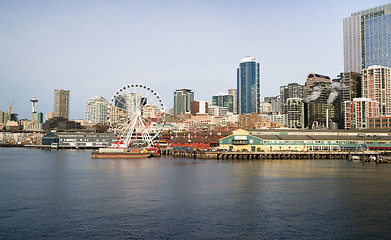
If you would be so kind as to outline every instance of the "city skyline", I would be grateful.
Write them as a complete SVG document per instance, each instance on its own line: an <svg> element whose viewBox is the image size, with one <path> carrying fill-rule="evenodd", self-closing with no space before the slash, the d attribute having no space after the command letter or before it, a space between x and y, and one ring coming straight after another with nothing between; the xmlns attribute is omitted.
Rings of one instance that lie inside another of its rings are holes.
<svg viewBox="0 0 391 240"><path fill-rule="evenodd" d="M85 106L92 97L101 96L108 100L120 86L131 83L143 83L152 87L161 95L168 109L172 108L172 93L175 89L188 88L193 89L196 100L211 100L211 96L231 88L236 88L236 74L237 62L245 56L256 56L261 65L261 97L279 94L279 87L292 82L303 84L308 73L314 72L334 78L343 71L343 19L355 12L383 5L387 1L357 1L314 3L310 1L288 2L277 1L272 3L260 1L247 1L239 4L233 1L215 2L138 2L96 2L92 3L68 1L60 2L39 1L35 2L21 1L0 3L0 37L1 62L0 77L2 84L0 99L0 110L7 111L9 104L16 99L13 112L19 113L19 118L31 118L30 98L35 97L40 100L36 111L46 113L54 111L53 100L53 89L69 89L71 93L69 118L83 119ZM323 11L310 11L315 9Z"/></svg>

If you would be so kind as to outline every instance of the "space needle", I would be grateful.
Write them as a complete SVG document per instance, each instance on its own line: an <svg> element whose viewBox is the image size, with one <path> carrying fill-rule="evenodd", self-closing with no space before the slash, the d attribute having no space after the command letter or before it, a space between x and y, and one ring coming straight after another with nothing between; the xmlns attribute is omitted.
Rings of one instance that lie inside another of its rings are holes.
<svg viewBox="0 0 391 240"><path fill-rule="evenodd" d="M36 103L38 102L38 98L37 100L34 96L30 101L32 102L32 112L35 113L36 111Z"/></svg>

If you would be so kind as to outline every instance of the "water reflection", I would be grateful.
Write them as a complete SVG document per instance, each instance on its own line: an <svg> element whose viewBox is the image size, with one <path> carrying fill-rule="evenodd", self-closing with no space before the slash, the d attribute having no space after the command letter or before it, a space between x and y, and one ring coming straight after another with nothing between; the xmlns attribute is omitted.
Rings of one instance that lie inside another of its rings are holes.
<svg viewBox="0 0 391 240"><path fill-rule="evenodd" d="M120 159L91 159L89 151L48 151L0 149L0 179L1 185L0 216L3 223L0 228L6 238L100 238L215 239L265 238L270 239L308 239L321 238L346 239L387 238L391 232L388 227L391 190L391 165L379 165L341 160L279 160L227 161L161 158L130 160Z"/></svg>

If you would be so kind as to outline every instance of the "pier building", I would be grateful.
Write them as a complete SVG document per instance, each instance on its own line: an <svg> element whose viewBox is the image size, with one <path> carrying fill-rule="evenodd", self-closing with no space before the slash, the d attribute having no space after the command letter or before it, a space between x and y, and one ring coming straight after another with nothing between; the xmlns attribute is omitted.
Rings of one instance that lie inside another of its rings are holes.
<svg viewBox="0 0 391 240"><path fill-rule="evenodd" d="M391 132L379 130L375 131L360 131L338 130L333 131L295 130L291 129L287 130L253 130L239 129L234 131L231 135L224 137L220 139L220 149L225 149L231 151L267 152L280 151L332 151L367 150L391 150Z"/></svg>

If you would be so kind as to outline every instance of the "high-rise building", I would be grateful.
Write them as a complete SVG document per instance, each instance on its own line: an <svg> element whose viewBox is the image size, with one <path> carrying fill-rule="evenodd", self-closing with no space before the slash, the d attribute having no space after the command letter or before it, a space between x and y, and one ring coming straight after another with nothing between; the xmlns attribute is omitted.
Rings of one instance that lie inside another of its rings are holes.
<svg viewBox="0 0 391 240"><path fill-rule="evenodd" d="M264 101L263 102L267 103L271 103L272 99L276 98L274 97L276 96L266 96L265 98L264 96Z"/></svg>
<svg viewBox="0 0 391 240"><path fill-rule="evenodd" d="M304 103L302 98L288 98L286 103L287 117L287 126L290 128L304 128L305 126L305 110Z"/></svg>
<svg viewBox="0 0 391 240"><path fill-rule="evenodd" d="M361 98L361 74L359 73L351 72L347 72L345 73L341 73L340 75L342 86L342 101L351 101L355 98Z"/></svg>
<svg viewBox="0 0 391 240"><path fill-rule="evenodd" d="M177 115L189 112L191 111L191 102L194 101L194 92L190 89L179 89L174 92L174 115Z"/></svg>
<svg viewBox="0 0 391 240"><path fill-rule="evenodd" d="M272 112L276 112L281 113L282 111L282 109L281 96L279 95L277 96L272 99L271 98Z"/></svg>
<svg viewBox="0 0 391 240"><path fill-rule="evenodd" d="M228 90L228 94L232 95L233 97L233 113L236 114L238 113L237 108L238 108L237 105L237 89L233 88Z"/></svg>
<svg viewBox="0 0 391 240"><path fill-rule="evenodd" d="M31 120L37 124L42 124L43 122L43 113L41 112L33 112L32 114L32 118Z"/></svg>
<svg viewBox="0 0 391 240"><path fill-rule="evenodd" d="M362 71L362 98L369 98L374 100L379 103L379 107L380 115L385 116L391 116L391 68L379 66L372 66Z"/></svg>
<svg viewBox="0 0 391 240"><path fill-rule="evenodd" d="M328 102L330 95L331 90L330 88L331 82L315 82L309 89L307 98L305 100L307 103L307 123L309 127L315 129L319 128L323 128L327 126L327 120L337 121L336 118L336 113L341 111L332 103Z"/></svg>
<svg viewBox="0 0 391 240"><path fill-rule="evenodd" d="M305 90L308 92L311 87L314 86L315 83L330 83L331 81L330 77L327 76L314 73L310 73L307 77L305 84Z"/></svg>
<svg viewBox="0 0 391 240"><path fill-rule="evenodd" d="M282 114L287 114L287 99L292 98L297 98L304 99L305 90L305 86L297 83L289 83L288 85L284 86L280 86L280 90L281 104Z"/></svg>
<svg viewBox="0 0 391 240"><path fill-rule="evenodd" d="M11 120L11 118L10 113L8 112L0 111L0 123L8 123L6 122Z"/></svg>
<svg viewBox="0 0 391 240"><path fill-rule="evenodd" d="M244 57L240 62L239 67L237 70L237 75L238 105L238 114L249 113L259 113L260 93L260 65L257 61L255 57Z"/></svg>
<svg viewBox="0 0 391 240"><path fill-rule="evenodd" d="M222 93L219 94L214 96L212 96L212 105L217 106L226 107L228 111L229 112L233 112L233 95Z"/></svg>
<svg viewBox="0 0 391 240"><path fill-rule="evenodd" d="M97 123L106 124L107 122L107 117L108 107L109 103L103 97L97 96L95 98L91 98L87 104L85 110L85 115L84 119L93 123Z"/></svg>
<svg viewBox="0 0 391 240"><path fill-rule="evenodd" d="M385 5L353 13L348 17L343 20L344 48L344 72L361 72L361 70L373 65L379 65L387 67L391 67L391 36L390 32L391 20L391 4Z"/></svg>
<svg viewBox="0 0 391 240"><path fill-rule="evenodd" d="M69 100L70 90L55 90L55 96L54 113L54 117L59 117L66 118L66 120L69 116Z"/></svg>
<svg viewBox="0 0 391 240"><path fill-rule="evenodd" d="M351 101L345 101L344 104L345 109L344 114L345 119L344 121L345 125L345 129L364 129L368 128L369 124L369 119L374 117L379 116L379 112L378 103L372 99L366 98L356 98Z"/></svg>

